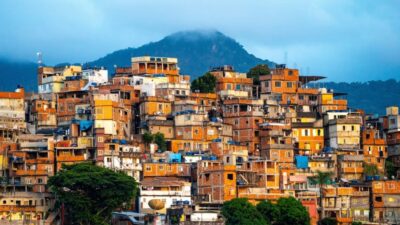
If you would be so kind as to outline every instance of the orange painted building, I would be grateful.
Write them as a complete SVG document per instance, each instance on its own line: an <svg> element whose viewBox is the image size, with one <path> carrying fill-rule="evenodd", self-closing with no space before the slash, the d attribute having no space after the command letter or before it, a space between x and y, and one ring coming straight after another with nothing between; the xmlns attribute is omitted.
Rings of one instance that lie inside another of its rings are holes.
<svg viewBox="0 0 400 225"><path fill-rule="evenodd" d="M295 143L295 150L297 154L304 155L310 155L319 154L322 150L324 146L324 130L322 125L322 121L308 122L296 122L292 123L292 131Z"/></svg>
<svg viewBox="0 0 400 225"><path fill-rule="evenodd" d="M373 209L372 214L373 222L381 223L385 222L389 224L398 224L400 216L400 180L390 180L386 181L372 181L372 203Z"/></svg>
<svg viewBox="0 0 400 225"><path fill-rule="evenodd" d="M260 155L260 135L259 124L263 122L263 113L262 106L263 104L261 100L239 99L228 99L224 100L222 108L224 123L232 125L233 135L233 141L240 143L249 147L249 155Z"/></svg>
<svg viewBox="0 0 400 225"><path fill-rule="evenodd" d="M385 160L387 157L387 147L386 142L379 130L371 128L368 128L362 131L362 145L365 163L369 164L376 165L378 170L380 174L384 174L385 164Z"/></svg>
<svg viewBox="0 0 400 225"><path fill-rule="evenodd" d="M210 202L217 203L222 203L230 200L237 197L236 188L236 165L225 165L223 161L207 161L203 160L198 162L197 167L197 176L198 196L207 196Z"/></svg>
<svg viewBox="0 0 400 225"><path fill-rule="evenodd" d="M181 79L179 74L178 59L176 58L159 57L147 56L141 57L133 57L131 60L132 74L135 75L158 74L164 74L167 76L170 83L179 83Z"/></svg>
<svg viewBox="0 0 400 225"><path fill-rule="evenodd" d="M290 126L286 124L278 123L265 123L261 125L260 139L261 147L261 156L263 156L270 160L273 160L283 165L291 165L294 161L294 150L292 142L291 131Z"/></svg>
<svg viewBox="0 0 400 225"><path fill-rule="evenodd" d="M191 164L185 163L154 163L147 162L143 163L143 177L167 177L165 176L183 177L190 178L192 174L191 173Z"/></svg>

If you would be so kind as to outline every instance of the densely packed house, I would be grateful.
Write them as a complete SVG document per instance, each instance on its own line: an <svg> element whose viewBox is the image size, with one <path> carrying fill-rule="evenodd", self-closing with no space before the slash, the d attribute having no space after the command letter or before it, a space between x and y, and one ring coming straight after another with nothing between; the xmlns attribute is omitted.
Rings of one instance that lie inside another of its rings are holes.
<svg viewBox="0 0 400 225"><path fill-rule="evenodd" d="M303 76L298 71L279 64L268 73L260 76L257 85L244 73L236 72L232 66L220 66L207 71L216 78L214 93L204 93L191 89L190 77L179 73L178 58L144 57L131 58L131 67L117 68L111 77L104 68L85 68L81 66L49 67L41 65L38 69L38 94L26 93L21 86L13 92L0 92L0 165L1 171L0 222L34 221L43 224L57 224L60 212L54 209L55 198L46 187L47 179L62 169L62 165L86 162L124 172L139 182L139 195L131 207L135 212L166 215L178 213L182 224L193 224L201 221L216 224L222 224L218 211L225 201L240 197L246 198L253 203L268 200L274 202L279 198L294 196L308 209L313 225L321 218L334 217L341 225L354 222L400 224L400 183L398 174L388 174L386 168L389 163L395 172L400 166L400 116L397 107L388 107L386 115L380 117L366 114L361 110L350 109L342 94L323 87L315 88L322 76ZM162 134L166 146L159 146L142 138L146 134ZM312 180L320 173L332 173L329 182L322 184Z"/></svg>

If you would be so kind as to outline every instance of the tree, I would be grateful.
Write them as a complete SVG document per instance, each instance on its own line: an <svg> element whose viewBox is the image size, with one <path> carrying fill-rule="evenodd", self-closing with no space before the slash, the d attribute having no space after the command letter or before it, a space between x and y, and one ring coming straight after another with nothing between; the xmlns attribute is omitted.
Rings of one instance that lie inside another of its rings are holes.
<svg viewBox="0 0 400 225"><path fill-rule="evenodd" d="M270 70L268 66L269 65L264 64L260 64L252 68L248 71L247 76L249 78L253 78L253 84L256 85L260 85L260 82L259 77L262 75L268 75L270 74Z"/></svg>
<svg viewBox="0 0 400 225"><path fill-rule="evenodd" d="M146 147L150 146L148 145L154 141L154 135L153 135L149 132L145 132L143 135L143 141L145 145L146 148L149 149Z"/></svg>
<svg viewBox="0 0 400 225"><path fill-rule="evenodd" d="M221 212L224 217L225 217L226 221L225 225L263 225L267 223L263 218L261 214L257 211L256 207L249 203L246 198L237 198L232 200L231 200L224 203Z"/></svg>
<svg viewBox="0 0 400 225"><path fill-rule="evenodd" d="M369 164L365 163L364 166L364 174L367 176L373 176L378 174L379 172L377 166L373 164Z"/></svg>
<svg viewBox="0 0 400 225"><path fill-rule="evenodd" d="M353 224L351 225L362 225L362 222L357 221L355 221L351 223Z"/></svg>
<svg viewBox="0 0 400 225"><path fill-rule="evenodd" d="M317 172L316 176L312 177L309 178L309 179L312 183L320 185L319 186L320 196L319 201L319 205L323 210L322 201L322 193L323 195L322 187L329 183L330 179L332 175L332 173L331 172L327 172L317 171Z"/></svg>
<svg viewBox="0 0 400 225"><path fill-rule="evenodd" d="M81 163L72 165L63 165L62 170L48 180L48 184L51 191L55 194L58 205L64 204L66 212L66 218L69 224L92 225L103 225L110 224L111 215L112 211L124 207L124 204L129 203L134 197L137 191L137 183L133 178L121 172L115 172L109 169L101 167L88 163Z"/></svg>
<svg viewBox="0 0 400 225"><path fill-rule="evenodd" d="M337 225L338 223L336 219L337 218L326 217L324 218L321 220L320 219L319 225Z"/></svg>
<svg viewBox="0 0 400 225"><path fill-rule="evenodd" d="M201 93L215 93L217 80L215 76L208 72L201 76L191 82L191 88L192 92L194 92L198 91Z"/></svg>
<svg viewBox="0 0 400 225"><path fill-rule="evenodd" d="M278 209L275 204L274 204L269 201L263 201L258 204L257 203L256 209L260 212L264 219L266 221L270 224L274 223L277 219L279 217L279 213Z"/></svg>
<svg viewBox="0 0 400 225"><path fill-rule="evenodd" d="M294 225L292 224L301 225L310 225L310 218L309 214L307 210L301 203L301 202L293 197L288 197L290 198L280 198L277 203L276 206L278 210L279 214L279 215L274 224L281 225Z"/></svg>
<svg viewBox="0 0 400 225"><path fill-rule="evenodd" d="M163 152L167 150L167 147L164 135L163 133L157 132L154 136L154 141L157 145L158 146L158 150L162 151Z"/></svg>
<svg viewBox="0 0 400 225"><path fill-rule="evenodd" d="M386 160L385 162L385 166L386 176L390 179L392 179L392 177L396 178L397 176L397 171L395 167L394 166L393 162L389 160Z"/></svg>

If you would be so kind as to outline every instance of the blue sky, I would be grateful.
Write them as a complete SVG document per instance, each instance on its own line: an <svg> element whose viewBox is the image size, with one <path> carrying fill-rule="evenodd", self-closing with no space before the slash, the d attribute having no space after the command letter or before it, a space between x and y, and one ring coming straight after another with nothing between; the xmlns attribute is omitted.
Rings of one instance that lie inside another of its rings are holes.
<svg viewBox="0 0 400 225"><path fill-rule="evenodd" d="M67 62L84 62L96 59L115 50L128 47L137 47L151 41L156 41L171 33L184 30L203 29L216 29L237 40L251 53L261 58L266 58L279 63L283 63L287 51L287 62L290 67L296 67L307 73L323 75L334 81L362 81L375 79L400 78L400 1L340 0L278 0L274 1L258 0L233 1L229 0L168 0L147 1L123 0L34 0L1 0L0 5L0 57L22 60L36 61L36 51L42 51L45 64L52 64Z"/></svg>

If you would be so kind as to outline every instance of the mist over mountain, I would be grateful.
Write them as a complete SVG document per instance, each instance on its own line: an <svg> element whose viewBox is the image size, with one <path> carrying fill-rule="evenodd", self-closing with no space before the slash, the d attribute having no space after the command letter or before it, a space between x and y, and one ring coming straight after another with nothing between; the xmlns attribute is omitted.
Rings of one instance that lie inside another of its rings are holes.
<svg viewBox="0 0 400 225"><path fill-rule="evenodd" d="M160 56L177 57L179 62L181 73L191 75L192 80L196 77L203 74L212 67L228 64L233 65L236 70L242 72L246 72L252 67L258 64L267 64L274 67L275 63L265 59L261 59L249 53L235 40L215 30L202 30L200 31L183 31L172 34L156 42L151 42L140 47L118 50L89 63L92 66L102 66L108 68L112 75L114 65L120 66L130 66L131 57L147 55L152 56ZM356 82L349 83L343 82L332 82L324 83L325 87L333 89L337 92L343 92L348 93L347 99L350 107L363 109L368 113L374 113L385 114L385 107L393 105L399 105L400 97L400 82L393 79L385 81L378 81ZM37 64L32 62L19 62L0 58L0 91L13 91L17 85L22 85L28 91L37 91ZM70 63L61 63L57 66L64 66Z"/></svg>
<svg viewBox="0 0 400 225"><path fill-rule="evenodd" d="M178 58L178 62L181 70L181 74L188 74L193 79L209 70L212 67L228 64L233 66L237 71L246 72L255 65L260 64L266 64L270 66L275 65L271 61L258 58L248 52L237 42L233 39L224 35L220 32L211 30L204 30L200 31L188 31L178 32L168 36L159 41L150 43L137 48L129 48L116 51L88 64L95 66L105 66L112 69L114 65L121 66L129 66L131 57L147 55L148 56L165 56Z"/></svg>

